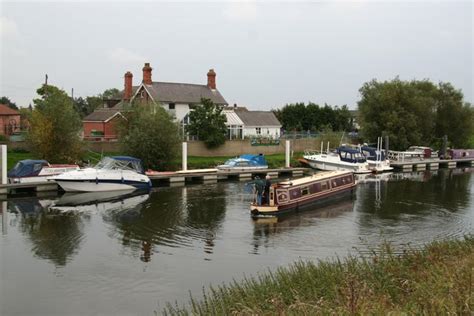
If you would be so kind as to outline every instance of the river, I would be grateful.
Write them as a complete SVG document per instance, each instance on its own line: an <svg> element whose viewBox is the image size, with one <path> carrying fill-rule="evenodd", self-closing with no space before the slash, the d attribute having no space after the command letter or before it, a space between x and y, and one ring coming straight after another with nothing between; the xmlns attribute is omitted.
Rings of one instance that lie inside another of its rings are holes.
<svg viewBox="0 0 474 316"><path fill-rule="evenodd" d="M224 182L176 187L158 187L150 193L120 196L100 195L101 201L89 195L71 196L18 197L2 203L0 246L0 315L76 315L80 314L149 315L162 310L167 302L187 303L190 291L199 298L204 286L219 284L290 264L296 260L312 260L342 257L350 253L366 252L387 240L397 248L407 245L419 247L428 242L447 238L461 238L466 234L474 234L474 176L471 168L412 173L393 173L361 180L352 199L348 199L320 209L288 216L280 220L267 218L255 221L249 217L248 206L252 198L248 185L244 182Z"/></svg>

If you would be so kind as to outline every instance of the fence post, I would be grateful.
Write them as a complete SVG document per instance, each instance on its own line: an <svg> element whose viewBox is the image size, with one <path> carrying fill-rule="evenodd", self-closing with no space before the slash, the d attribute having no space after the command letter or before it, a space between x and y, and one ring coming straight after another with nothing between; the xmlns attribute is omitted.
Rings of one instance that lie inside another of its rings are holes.
<svg viewBox="0 0 474 316"><path fill-rule="evenodd" d="M1 145L1 184L7 184L7 145Z"/></svg>
<svg viewBox="0 0 474 316"><path fill-rule="evenodd" d="M285 167L288 168L290 167L290 141L288 140L286 140L285 145Z"/></svg>
<svg viewBox="0 0 474 316"><path fill-rule="evenodd" d="M187 171L187 142L183 142L182 145L182 169L183 171Z"/></svg>

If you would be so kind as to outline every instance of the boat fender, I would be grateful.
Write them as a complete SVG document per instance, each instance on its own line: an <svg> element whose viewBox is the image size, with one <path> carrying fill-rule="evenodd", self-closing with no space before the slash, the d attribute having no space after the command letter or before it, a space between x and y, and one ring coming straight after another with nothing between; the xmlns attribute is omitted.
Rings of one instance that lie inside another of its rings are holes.
<svg viewBox="0 0 474 316"><path fill-rule="evenodd" d="M98 182L98 178L97 176L95 180L96 184L98 184L99 180Z"/></svg>
<svg viewBox="0 0 474 316"><path fill-rule="evenodd" d="M122 175L121 180L122 185L124 183L124 179Z"/></svg>

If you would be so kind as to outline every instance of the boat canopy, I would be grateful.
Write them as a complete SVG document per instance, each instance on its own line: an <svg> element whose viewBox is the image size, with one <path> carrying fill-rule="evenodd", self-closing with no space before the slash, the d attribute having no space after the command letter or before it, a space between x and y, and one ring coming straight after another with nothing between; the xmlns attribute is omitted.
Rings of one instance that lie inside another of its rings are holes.
<svg viewBox="0 0 474 316"><path fill-rule="evenodd" d="M133 157L125 156L114 156L110 157L105 157L94 167L100 169L117 169L132 170L137 172L141 174L145 174L144 168L143 168L141 160Z"/></svg>
<svg viewBox="0 0 474 316"><path fill-rule="evenodd" d="M366 159L362 153L357 149L349 147L338 147L337 149L337 153L339 154L341 161L343 161L353 163L361 163L366 162Z"/></svg>
<svg viewBox="0 0 474 316"><path fill-rule="evenodd" d="M14 168L9 171L7 175L10 178L14 178L29 177L38 176L41 171L43 167L49 166L49 163L45 160L34 160L29 159L25 160L20 160L14 167Z"/></svg>
<svg viewBox="0 0 474 316"><path fill-rule="evenodd" d="M230 166L243 166L245 163L245 166L267 166L267 163L264 156L260 154L260 155L245 154L240 156L239 157L230 159L225 162L225 165Z"/></svg>

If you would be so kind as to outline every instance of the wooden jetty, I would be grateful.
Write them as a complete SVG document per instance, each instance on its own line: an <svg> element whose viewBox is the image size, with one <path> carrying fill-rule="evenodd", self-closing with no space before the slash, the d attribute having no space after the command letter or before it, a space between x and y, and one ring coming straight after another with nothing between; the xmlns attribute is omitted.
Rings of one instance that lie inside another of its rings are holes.
<svg viewBox="0 0 474 316"><path fill-rule="evenodd" d="M262 176L269 175L275 178L286 176L301 176L310 170L309 168L288 168L269 169L249 170L241 170L223 171L215 169L201 169L173 172L165 172L149 175L154 187L163 184L173 186L177 185L181 186L190 183L206 183L227 180L239 180L246 181L257 175ZM46 182L19 183L11 184L0 184L0 200L5 199L9 196L27 192L32 193L58 191L59 187L56 182L52 181Z"/></svg>
<svg viewBox="0 0 474 316"><path fill-rule="evenodd" d="M413 171L432 170L436 170L441 167L450 168L462 167L463 166L474 167L474 157L469 158L455 159L444 160L440 159L417 159L401 161L391 161L390 166L399 171Z"/></svg>

